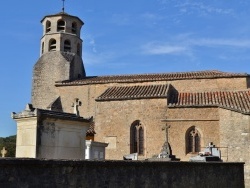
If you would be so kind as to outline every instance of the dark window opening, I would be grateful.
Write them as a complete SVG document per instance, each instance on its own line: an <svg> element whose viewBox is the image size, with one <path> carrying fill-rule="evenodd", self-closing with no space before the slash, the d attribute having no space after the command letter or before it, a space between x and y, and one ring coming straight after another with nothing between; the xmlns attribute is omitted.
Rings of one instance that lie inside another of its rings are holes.
<svg viewBox="0 0 250 188"><path fill-rule="evenodd" d="M71 44L69 40L65 40L64 45L64 51L67 52L71 52Z"/></svg>
<svg viewBox="0 0 250 188"><path fill-rule="evenodd" d="M201 147L200 146L201 139L199 131L194 127L192 127L187 131L186 138L186 153L196 153L200 152Z"/></svg>
<svg viewBox="0 0 250 188"><path fill-rule="evenodd" d="M81 56L79 55L81 55L80 48L81 50L80 45L78 42L77 47L77 55Z"/></svg>
<svg viewBox="0 0 250 188"><path fill-rule="evenodd" d="M46 23L46 33L50 32L51 30L51 23L52 22L48 21Z"/></svg>
<svg viewBox="0 0 250 188"><path fill-rule="evenodd" d="M56 40L55 39L51 39L49 45L49 51L56 51Z"/></svg>
<svg viewBox="0 0 250 188"><path fill-rule="evenodd" d="M144 153L144 130L139 120L135 121L131 126L130 133L131 137L131 141L130 146L131 146L130 151L132 153L138 153L139 155L143 155Z"/></svg>
<svg viewBox="0 0 250 188"><path fill-rule="evenodd" d="M72 33L75 34L77 33L77 25L74 21L72 24L71 30L72 28Z"/></svg>
<svg viewBox="0 0 250 188"><path fill-rule="evenodd" d="M144 133L142 127L140 127L139 130L139 154L143 154L144 142Z"/></svg>
<svg viewBox="0 0 250 188"><path fill-rule="evenodd" d="M42 44L42 55L44 52L44 41Z"/></svg>
<svg viewBox="0 0 250 188"><path fill-rule="evenodd" d="M57 31L65 31L65 21L61 20L60 19L57 23Z"/></svg>

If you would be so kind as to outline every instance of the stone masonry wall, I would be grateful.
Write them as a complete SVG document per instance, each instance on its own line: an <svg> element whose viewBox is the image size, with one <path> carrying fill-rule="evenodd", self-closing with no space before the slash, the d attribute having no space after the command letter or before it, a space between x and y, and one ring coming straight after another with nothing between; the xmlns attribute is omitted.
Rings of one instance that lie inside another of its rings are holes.
<svg viewBox="0 0 250 188"><path fill-rule="evenodd" d="M228 90L243 90L247 89L247 79L245 78L219 78L215 79L202 79L182 80L177 80L169 81L169 83L173 85L176 90L180 92L190 92L209 91Z"/></svg>
<svg viewBox="0 0 250 188"><path fill-rule="evenodd" d="M217 79L207 79L179 80L168 82L164 81L152 82L130 83L119 83L99 84L71 86L57 87L57 93L60 95L64 112L73 112L72 104L77 97L83 104L79 106L80 116L87 117L93 116L96 126L95 132L96 130L95 140L102 142L108 136L113 137L109 139L117 140L116 136L122 133L126 139L122 139L119 143L124 145L117 145L116 147L123 151L114 155L111 151L107 152L107 158L112 155L112 159L121 159L122 154L129 154L129 130L128 128L134 120L136 120L135 114L139 114L138 119L142 120L141 117L155 118L148 125L147 123L146 138L148 139L146 147L147 149L152 147L152 152L145 155L148 157L157 154L161 148L165 136L161 128L164 123L159 121L166 118L166 116L171 119L179 118L183 119L187 118L192 119L197 119L200 121L177 122L171 123L173 127L169 129L170 135L174 135L170 140L171 144L173 144L173 154L175 154L183 160L189 160L190 156L185 154L185 144L180 142L185 141L185 134L188 128L195 125L200 131L203 134L202 147L205 147L210 141L219 146L219 132L218 134L219 127L218 123L219 117L217 108L199 108L173 109L168 110L167 114L163 114L166 110L166 100L159 103L147 102L147 99L143 100L144 102L140 104L133 100L121 101L120 102L116 101L96 102L95 99L103 93L108 87L117 86L150 85L148 84L172 84L174 88L181 92L182 91L188 92L227 89L246 89L246 78L221 78ZM118 125L122 125L125 127L119 127L120 132L110 132L111 128L115 130ZM153 142L154 138L160 139L159 143L149 142L150 138ZM155 128L151 125L159 123L156 134ZM129 118L123 115L128 113L133 114L134 115ZM148 114L140 109L150 109ZM150 132L148 127L152 127ZM160 107L160 111L157 106L158 104ZM211 118L214 121L210 122ZM181 140L176 139L177 137ZM199 120L204 119L204 121Z"/></svg>
<svg viewBox="0 0 250 188"><path fill-rule="evenodd" d="M221 145L226 146L227 146L228 154L227 159L223 159L232 162L236 161L239 162L245 162L245 179L246 187L250 187L250 132L250 119L248 115L244 115L239 113L223 109L219 109L220 117L220 139Z"/></svg>
<svg viewBox="0 0 250 188"><path fill-rule="evenodd" d="M168 125L170 125L169 132L169 142L172 149L173 154L175 155L183 161L189 161L190 157L197 154L186 153L186 134L189 129L193 126L195 126L201 135L201 150L208 145L209 142L213 142L218 148L220 145L219 123L218 108L214 108L209 108L167 108L166 123Z"/></svg>
<svg viewBox="0 0 250 188"><path fill-rule="evenodd" d="M70 63L65 60L60 53L61 52L51 52L43 55L38 61L34 67L33 71L32 90L32 103L35 108L37 108L46 109L58 96L55 90L55 86L54 86L56 81L61 80L69 79L70 76L69 71Z"/></svg>
<svg viewBox="0 0 250 188"><path fill-rule="evenodd" d="M201 163L179 162L152 162L146 161L142 162L120 161L71 161L47 160L25 159L0 159L0 187L14 187L23 188L40 187L47 188L54 187L71 188L75 187L90 188L97 188L101 187L106 188L138 188L142 187L155 188L163 188L167 187L176 188L199 188L204 187L239 188L244 188L243 163Z"/></svg>
<svg viewBox="0 0 250 188"><path fill-rule="evenodd" d="M82 105L77 108L79 108L80 116L87 117L95 116L96 112L96 103L95 99L104 92L107 87L106 85L83 85L81 86L59 87L57 88L57 92L59 93L61 98L63 111L73 113L73 109L72 104L75 100L77 98L81 101Z"/></svg>
<svg viewBox="0 0 250 188"><path fill-rule="evenodd" d="M247 88L250 88L250 78L248 76L247 81Z"/></svg>
<svg viewBox="0 0 250 188"><path fill-rule="evenodd" d="M56 88L58 93L61 97L62 105L63 107L63 111L68 112L73 112L72 104L75 98L79 98L83 105L79 107L80 115L86 117L95 116L96 112L95 107L96 109L96 104L95 99L103 93L108 87L117 86L128 86L141 85L164 84L172 84L175 89L180 92L189 92L223 90L233 90L231 89L243 90L247 88L247 83L246 78L220 78L216 79L196 79L184 80L162 81L153 81L133 83L117 83L99 84L95 84L72 86L61 86Z"/></svg>
<svg viewBox="0 0 250 188"><path fill-rule="evenodd" d="M74 57L74 54L70 54L59 52L50 52L41 56L41 57L35 65L33 70L32 89L32 103L35 108L47 109L48 106L57 99L60 95L56 90L55 86L55 82L65 80L76 79L78 74L80 75L84 75L84 70L82 66L82 60L78 57Z"/></svg>
<svg viewBox="0 0 250 188"><path fill-rule="evenodd" d="M131 126L134 121L139 120L142 125L144 129L144 155L139 157L144 159L149 158L160 153L163 144L165 140L165 134L162 130L163 123L160 120L165 118L166 104L166 99L142 99L140 100L125 100L117 101L101 102L97 102L96 114L95 123L95 131L98 133L95 135L95 139L102 142L107 142L110 144L106 149L106 159L123 159L124 155L130 154L130 130Z"/></svg>

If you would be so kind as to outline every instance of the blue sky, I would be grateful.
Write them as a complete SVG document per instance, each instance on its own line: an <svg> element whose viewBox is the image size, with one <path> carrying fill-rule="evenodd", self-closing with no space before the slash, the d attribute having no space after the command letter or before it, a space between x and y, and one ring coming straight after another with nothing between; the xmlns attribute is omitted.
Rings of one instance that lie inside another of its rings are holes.
<svg viewBox="0 0 250 188"><path fill-rule="evenodd" d="M124 1L110 0L65 0L65 11L82 19L85 23L82 29L83 49L83 59L87 75L103 75L126 74L171 72L206 70L218 70L232 72L245 72L250 73L250 21L250 0L244 0L208 0L128 0ZM0 53L0 73L1 79L0 86L1 90L0 101L0 136L7 136L16 134L16 124L10 117L11 112L19 112L23 110L26 104L30 102L31 90L32 67L39 58L40 39L42 35L42 27L40 21L45 15L61 12L62 0L25 0L21 1L13 0L1 1L0 10L0 34L1 38Z"/></svg>

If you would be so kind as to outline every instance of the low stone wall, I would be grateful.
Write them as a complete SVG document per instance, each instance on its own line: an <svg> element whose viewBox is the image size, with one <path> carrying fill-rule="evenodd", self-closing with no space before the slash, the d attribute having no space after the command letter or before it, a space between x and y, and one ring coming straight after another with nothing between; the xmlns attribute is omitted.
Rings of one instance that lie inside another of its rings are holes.
<svg viewBox="0 0 250 188"><path fill-rule="evenodd" d="M209 163L195 162L162 162L140 161L89 161L49 160L27 159L17 159L5 158L0 160L0 187L16 187L20 188L39 187L58 187L62 188L66 187L99 188L123 188L127 187L131 188L144 187L152 188L154 187L159 188L163 187L174 188L206 188L210 187L229 188L240 188L244 187L244 163L217 163L213 162Z"/></svg>

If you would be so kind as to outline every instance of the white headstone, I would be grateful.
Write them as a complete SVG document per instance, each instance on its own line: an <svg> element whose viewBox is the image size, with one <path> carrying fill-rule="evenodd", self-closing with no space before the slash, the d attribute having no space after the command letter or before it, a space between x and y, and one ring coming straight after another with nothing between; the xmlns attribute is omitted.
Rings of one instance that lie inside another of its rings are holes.
<svg viewBox="0 0 250 188"><path fill-rule="evenodd" d="M7 151L4 146L3 149L1 151L2 157L5 157L6 153L7 155Z"/></svg>

